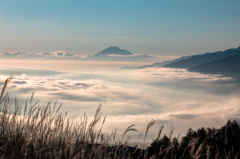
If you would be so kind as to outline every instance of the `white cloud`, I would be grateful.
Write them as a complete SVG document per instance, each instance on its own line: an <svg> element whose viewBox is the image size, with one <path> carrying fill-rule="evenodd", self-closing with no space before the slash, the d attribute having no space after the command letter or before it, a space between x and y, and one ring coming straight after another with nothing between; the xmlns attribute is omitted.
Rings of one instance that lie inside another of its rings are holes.
<svg viewBox="0 0 240 159"><path fill-rule="evenodd" d="M17 96L24 104L24 100L30 97L32 91L35 91L35 100L39 99L44 103L48 102L51 98L53 100L58 99L60 103L63 102L63 111L68 110L69 114L74 115L79 114L80 116L85 112L92 116L94 113L99 103L103 104L102 112L108 116L105 127L109 131L116 127L121 133L125 128L131 124L137 124L139 134L145 130L147 123L154 118L157 122L150 132L150 135L155 135L160 124L165 124L165 133L169 133L171 125L175 126L175 135L184 134L189 127L196 128L203 126L221 126L229 119L239 119L239 109L240 99L238 98L240 94L239 84L231 78L225 77L218 75L204 75L197 73L188 72L183 69L155 68L148 68L139 70L120 70L108 71L103 73L99 72L84 74L78 73L44 72L45 77L40 74L33 74L34 71L28 71L24 74L16 75L9 87L8 91L13 97ZM0 76L1 84L8 76L5 74Z"/></svg>
<svg viewBox="0 0 240 159"><path fill-rule="evenodd" d="M114 55L114 54L103 56L105 57L100 57L94 58L92 54L81 55L68 53L63 50L57 50L59 51L47 52L37 52L33 53L17 52L10 53L8 52L2 52L0 55L4 57L13 58L11 57L26 58L52 58L63 59L67 59L90 60L100 60L100 61L104 60L108 61L110 60L123 61L129 60L127 61L147 61L160 62L170 60L172 60L178 57L179 56L160 56L143 54L125 55Z"/></svg>

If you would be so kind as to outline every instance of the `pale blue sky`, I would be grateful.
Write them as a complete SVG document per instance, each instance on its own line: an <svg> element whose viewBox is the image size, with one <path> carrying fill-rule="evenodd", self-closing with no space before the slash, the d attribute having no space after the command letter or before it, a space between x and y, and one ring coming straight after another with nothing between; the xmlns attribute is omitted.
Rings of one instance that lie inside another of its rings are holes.
<svg viewBox="0 0 240 159"><path fill-rule="evenodd" d="M92 0L86 1L75 0L77 1L45 0L0 0L0 52L16 52L18 51L31 53L36 52L50 52L58 50L63 50L70 53L79 54L91 54L96 53L110 46L117 46L135 53L162 55L186 55L223 50L240 46L240 0L228 0L198 0L155 0L150 1L142 0L123 0L119 1L109 0L94 1Z"/></svg>

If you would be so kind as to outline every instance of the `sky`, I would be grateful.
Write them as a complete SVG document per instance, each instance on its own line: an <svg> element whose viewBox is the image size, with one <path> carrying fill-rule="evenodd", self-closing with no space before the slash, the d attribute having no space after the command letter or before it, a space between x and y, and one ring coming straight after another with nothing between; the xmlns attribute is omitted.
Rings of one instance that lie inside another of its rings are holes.
<svg viewBox="0 0 240 159"><path fill-rule="evenodd" d="M54 0L14 0L8 1L4 0L0 0L0 52L25 52L29 53L42 52L52 52L62 50L68 53L84 55L87 54L94 54L110 46L117 46L136 54L167 55L189 55L224 50L239 47L240 35L240 0L234 0L228 1L224 0L215 0L211 1L203 0L199 1L193 0L172 0L164 1L154 0L150 1L138 0L122 0L117 1L107 0L95 1L91 0L87 1L75 0L70 1Z"/></svg>

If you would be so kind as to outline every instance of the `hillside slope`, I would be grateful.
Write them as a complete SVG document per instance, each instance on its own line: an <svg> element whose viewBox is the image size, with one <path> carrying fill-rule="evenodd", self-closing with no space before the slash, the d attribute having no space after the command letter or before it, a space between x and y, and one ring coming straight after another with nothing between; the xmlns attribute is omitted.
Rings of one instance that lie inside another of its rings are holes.
<svg viewBox="0 0 240 159"><path fill-rule="evenodd" d="M233 77L238 78L240 77L240 55L233 55L235 56L230 56L220 59L216 60L206 63L196 66L193 67L188 69L188 71L193 72L197 72L207 74L221 74L225 76L229 76Z"/></svg>
<svg viewBox="0 0 240 159"><path fill-rule="evenodd" d="M206 63L216 60L221 59L228 56L239 55L240 55L240 47L239 47L235 49L230 49L223 51L215 52L211 53L207 53L203 54L195 55L187 59L184 59L179 61L164 65L163 67L176 68L189 68Z"/></svg>

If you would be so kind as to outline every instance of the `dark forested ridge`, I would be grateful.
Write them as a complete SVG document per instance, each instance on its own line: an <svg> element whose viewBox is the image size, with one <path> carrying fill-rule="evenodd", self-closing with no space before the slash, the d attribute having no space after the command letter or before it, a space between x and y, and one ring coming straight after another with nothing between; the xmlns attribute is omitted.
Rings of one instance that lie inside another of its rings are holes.
<svg viewBox="0 0 240 159"><path fill-rule="evenodd" d="M222 74L225 76L231 76L236 78L240 78L240 55L233 55L235 56L230 56L220 59L216 60L206 63L193 67L189 69L188 70L192 72L198 72L208 74Z"/></svg>
<svg viewBox="0 0 240 159"><path fill-rule="evenodd" d="M198 55L194 55L191 57L187 59L185 59L178 61L167 64L162 67L177 68L189 68L206 63L216 60L224 58L228 56L239 55L240 55L240 47L239 47L235 49L229 49L224 51L220 51L211 53L200 54Z"/></svg>

